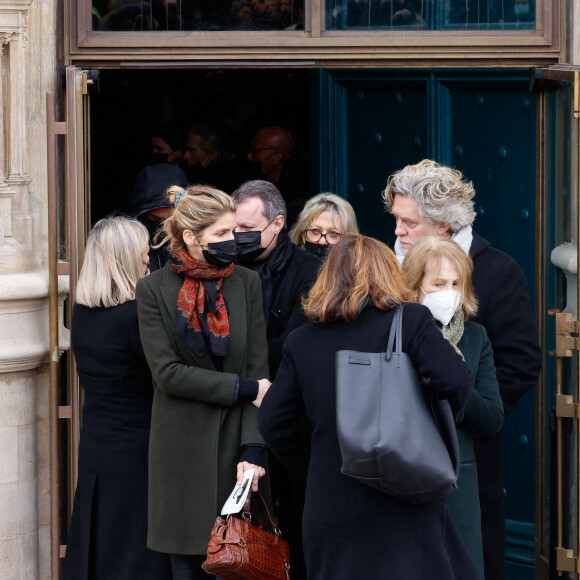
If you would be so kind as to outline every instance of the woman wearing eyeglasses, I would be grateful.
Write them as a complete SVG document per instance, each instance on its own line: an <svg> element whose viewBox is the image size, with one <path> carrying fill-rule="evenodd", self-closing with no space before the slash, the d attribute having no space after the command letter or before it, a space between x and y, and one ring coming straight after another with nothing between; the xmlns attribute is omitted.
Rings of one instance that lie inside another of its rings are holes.
<svg viewBox="0 0 580 580"><path fill-rule="evenodd" d="M342 234L351 233L358 233L358 226L354 211L350 203L343 198L331 193L322 193L313 197L306 203L290 233L290 238L293 243L322 258L326 256L330 246L340 241Z"/></svg>

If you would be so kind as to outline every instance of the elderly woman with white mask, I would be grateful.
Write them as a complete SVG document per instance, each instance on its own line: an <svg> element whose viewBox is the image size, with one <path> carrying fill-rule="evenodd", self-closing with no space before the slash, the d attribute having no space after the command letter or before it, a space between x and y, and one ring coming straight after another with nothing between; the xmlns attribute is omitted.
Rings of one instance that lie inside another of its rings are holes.
<svg viewBox="0 0 580 580"><path fill-rule="evenodd" d="M477 303L472 282L473 262L455 242L439 237L425 237L413 245L408 252L402 266L403 272L417 300L429 308L444 336L465 360L476 380L468 399L463 420L458 426L458 437L460 446L461 466L457 488L447 497L447 507L463 539L476 563L483 569L483 556L477 472L473 442L473 436L491 436L499 432L503 424L504 416L490 341L483 326L467 319L476 315Z"/></svg>

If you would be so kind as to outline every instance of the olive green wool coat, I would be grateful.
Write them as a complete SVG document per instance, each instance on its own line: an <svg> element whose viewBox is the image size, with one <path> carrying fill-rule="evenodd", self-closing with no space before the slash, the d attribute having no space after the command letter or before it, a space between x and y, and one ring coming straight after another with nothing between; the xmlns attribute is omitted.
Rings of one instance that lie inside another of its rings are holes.
<svg viewBox="0 0 580 580"><path fill-rule="evenodd" d="M259 275L236 265L232 274L223 280L222 290L229 313L230 334L229 351L224 360L223 372L217 372L209 354L199 359L175 332L178 294L184 278L167 266L138 281L137 300L141 339L147 360L153 375L154 387L149 456L149 496L148 547L161 552L195 555L204 555L215 519L236 482L236 468L244 445L252 443L264 444L257 427L257 408L247 401L233 406L237 376L252 379L268 377L268 355Z"/></svg>

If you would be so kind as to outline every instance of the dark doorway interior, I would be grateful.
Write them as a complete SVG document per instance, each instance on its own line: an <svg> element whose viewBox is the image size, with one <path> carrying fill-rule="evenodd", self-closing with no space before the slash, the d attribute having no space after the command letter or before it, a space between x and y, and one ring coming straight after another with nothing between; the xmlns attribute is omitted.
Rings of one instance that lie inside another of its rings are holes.
<svg viewBox="0 0 580 580"><path fill-rule="evenodd" d="M132 189L136 173L150 161L150 142L152 134L160 130L170 131L178 146L182 146L189 127L196 123L211 123L224 128L227 132L239 170L236 179L241 182L247 177L245 159L253 135L259 128L271 125L285 127L293 136L296 144L294 156L303 161L305 183L311 183L310 171L315 169L310 160L310 73L306 70L157 70L152 71L130 70L103 70L100 74L99 91L91 95L91 214L93 222L110 213L123 211ZM317 192L305 192L306 197Z"/></svg>

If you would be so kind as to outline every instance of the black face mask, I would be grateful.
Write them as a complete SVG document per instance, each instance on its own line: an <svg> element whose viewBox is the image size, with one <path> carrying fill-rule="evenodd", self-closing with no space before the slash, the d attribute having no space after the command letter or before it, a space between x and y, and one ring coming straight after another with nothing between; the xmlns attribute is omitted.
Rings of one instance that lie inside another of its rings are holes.
<svg viewBox="0 0 580 580"><path fill-rule="evenodd" d="M331 246L327 244L326 245L322 244L313 243L306 240L304 246L305 250L323 259L327 256L329 250L330 250Z"/></svg>
<svg viewBox="0 0 580 580"><path fill-rule="evenodd" d="M234 232L234 234L237 245L238 258L241 264L249 264L256 260L265 250L261 245L261 231L250 231L248 232Z"/></svg>
<svg viewBox="0 0 580 580"><path fill-rule="evenodd" d="M207 243L207 249L202 248L202 253L207 263L221 268L229 266L237 257L237 248L236 239L212 243Z"/></svg>

